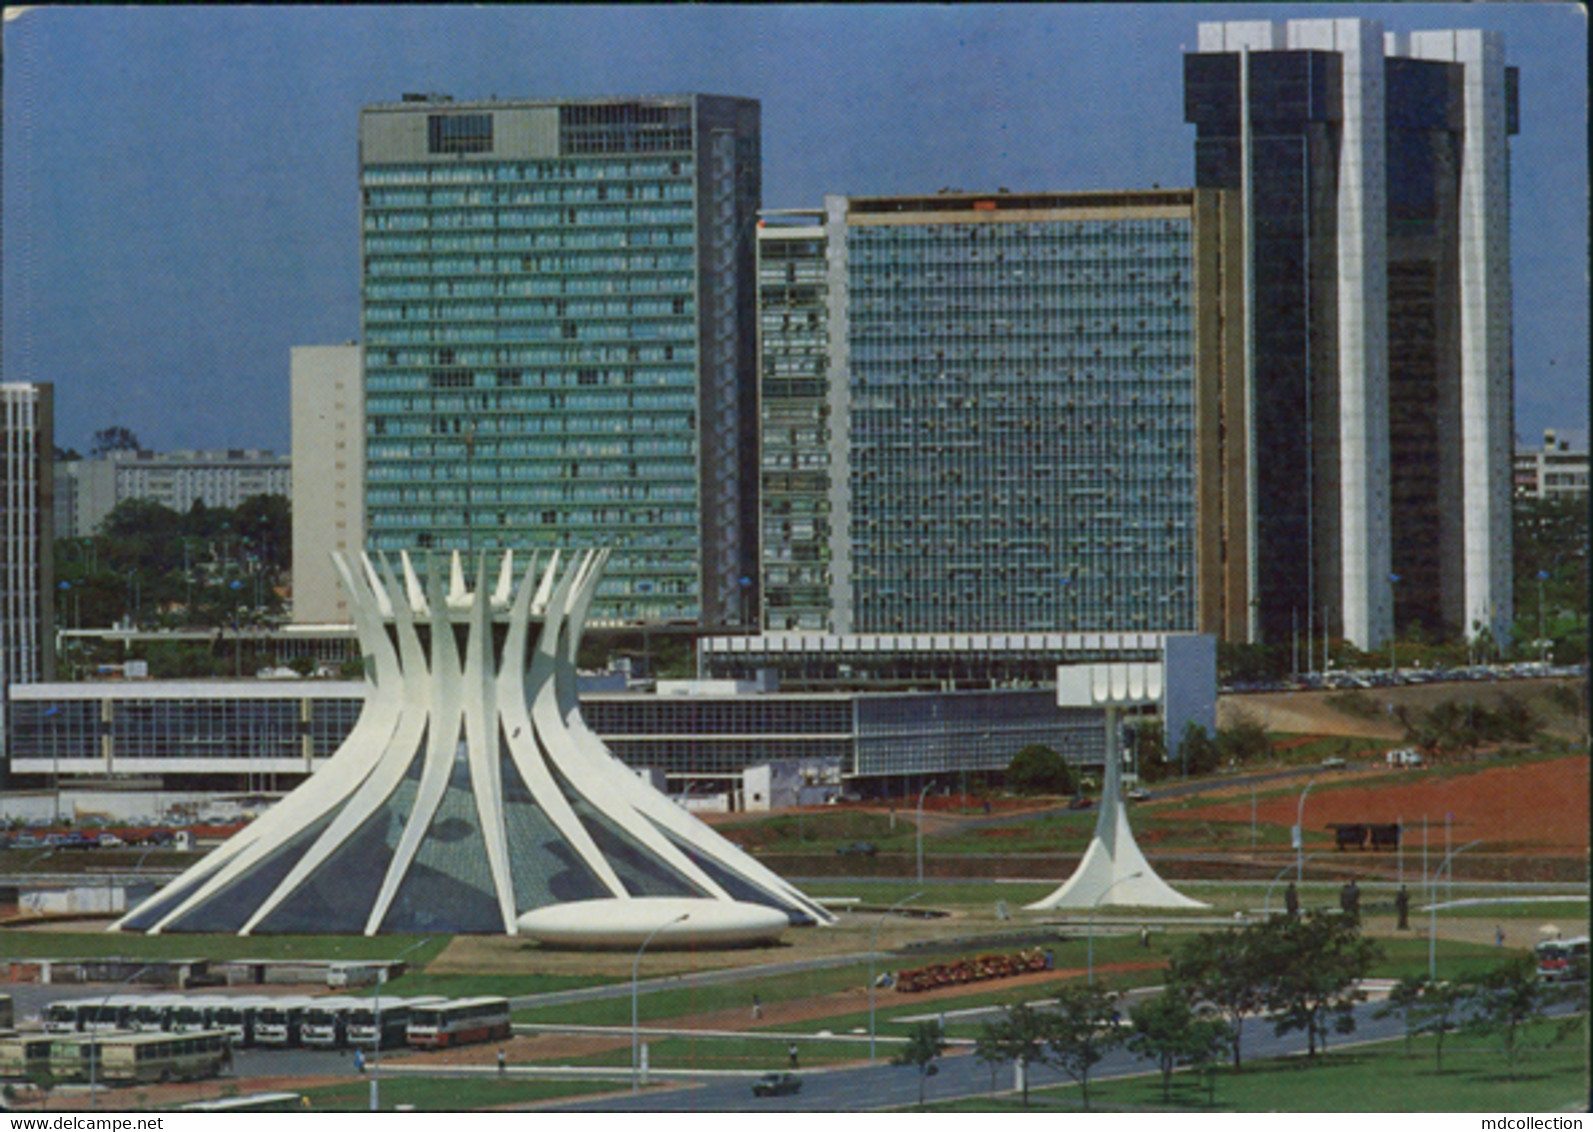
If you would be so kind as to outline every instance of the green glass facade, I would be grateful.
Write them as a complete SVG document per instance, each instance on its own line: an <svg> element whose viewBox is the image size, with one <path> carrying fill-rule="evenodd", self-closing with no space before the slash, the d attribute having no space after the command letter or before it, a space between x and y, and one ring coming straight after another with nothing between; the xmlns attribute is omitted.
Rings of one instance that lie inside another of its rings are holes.
<svg viewBox="0 0 1593 1132"><path fill-rule="evenodd" d="M690 96L574 102L454 103L432 99L368 107L362 117L361 164L367 538L376 551L609 546L614 550L593 616L737 624L745 615L755 560L756 480L754 338L751 315L754 227L759 194L758 107L754 101Z"/></svg>
<svg viewBox="0 0 1593 1132"><path fill-rule="evenodd" d="M837 565L837 606L850 614L845 632L1100 630L1196 629L1197 424L1194 213L1187 192L1177 201L1113 202L1102 196L830 199L831 239L845 239L845 441L834 450L845 462L849 513Z"/></svg>
<svg viewBox="0 0 1593 1132"><path fill-rule="evenodd" d="M826 244L821 214L767 214L759 230L758 255L762 523L763 627L776 630L829 627L829 331Z"/></svg>

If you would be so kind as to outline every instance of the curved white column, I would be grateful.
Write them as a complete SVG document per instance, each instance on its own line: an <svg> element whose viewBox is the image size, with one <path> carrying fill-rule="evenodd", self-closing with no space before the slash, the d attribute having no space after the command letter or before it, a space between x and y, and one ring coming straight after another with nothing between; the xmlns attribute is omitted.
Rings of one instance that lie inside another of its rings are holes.
<svg viewBox="0 0 1593 1132"><path fill-rule="evenodd" d="M561 906L572 910L553 919L593 938L604 937L604 920L633 902L683 898L701 908L706 942L709 923L747 923L790 915L831 923L832 915L658 793L612 756L580 717L575 665L584 622L608 555L589 551L568 562L555 551L541 568L533 557L517 580L512 555L504 555L493 571L486 555L468 565L456 554L418 568L406 553L396 563L363 555L355 566L336 555L333 562L347 590L366 665L366 709L342 746L309 781L162 892L185 892L147 930L211 931L242 922L241 934L300 923L328 908L338 931L357 921L368 935L382 930L424 850L429 867L476 893L459 905L472 924L448 927L448 909L406 903L397 926L427 915L442 922L435 930L479 930L486 897L506 934L548 918L531 914ZM386 869L361 892L326 871L348 866L350 840L409 789L413 789ZM531 798L544 845L516 847L509 834L505 755ZM620 874L631 869L681 878L697 894L679 897L631 895ZM451 783L460 783L468 771L473 824L454 806L446 834L433 828ZM626 866L611 861L581 813L597 816L626 838ZM757 892L766 909L731 896L706 867L709 862ZM529 908L516 906L516 869L540 879L521 891L540 893ZM282 850L316 825L323 828L290 865ZM465 848L426 850L433 835ZM546 894L577 889L582 897L562 903ZM517 853L553 853L554 859L516 859ZM419 782L404 786L419 759ZM293 902L311 884L317 885L303 904ZM263 892L261 867L273 880Z"/></svg>

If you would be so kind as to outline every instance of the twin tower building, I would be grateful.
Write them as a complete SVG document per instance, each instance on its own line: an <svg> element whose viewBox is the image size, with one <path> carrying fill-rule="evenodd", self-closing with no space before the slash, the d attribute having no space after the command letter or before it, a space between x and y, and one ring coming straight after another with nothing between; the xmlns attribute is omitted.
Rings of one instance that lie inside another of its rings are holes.
<svg viewBox="0 0 1593 1132"><path fill-rule="evenodd" d="M384 551L612 547L593 616L831 632L1202 631L1239 643L1332 635L1372 649L1398 630L1503 634L1512 620L1509 523L1512 390L1508 137L1517 131L1517 82L1496 32L1387 32L1368 19L1204 24L1184 64L1185 120L1193 128L1194 188L1081 193L944 191L913 197L828 197L808 212L762 212L759 104L715 96L461 102L424 94L364 109L360 130L363 338L345 402L363 413L346 545ZM335 476L302 479L306 522Z"/></svg>

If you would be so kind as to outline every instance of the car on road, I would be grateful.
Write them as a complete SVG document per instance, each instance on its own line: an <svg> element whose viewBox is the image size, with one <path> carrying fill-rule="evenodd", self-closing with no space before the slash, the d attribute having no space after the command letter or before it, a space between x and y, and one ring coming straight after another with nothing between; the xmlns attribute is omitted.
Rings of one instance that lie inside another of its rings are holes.
<svg viewBox="0 0 1593 1132"><path fill-rule="evenodd" d="M1135 801L1147 801L1151 799L1151 794L1146 790L1139 788L1135 788L1127 791L1125 796L1129 799Z"/></svg>
<svg viewBox="0 0 1593 1132"><path fill-rule="evenodd" d="M1340 769L1347 768L1349 764L1346 759L1336 756L1332 756L1322 760L1321 766L1325 769Z"/></svg>
<svg viewBox="0 0 1593 1132"><path fill-rule="evenodd" d="M797 1094L801 1089L801 1079L792 1073L768 1073L757 1079L752 1086L752 1092L755 1097L764 1097Z"/></svg>
<svg viewBox="0 0 1593 1132"><path fill-rule="evenodd" d="M860 841L841 846L837 850L838 854L844 856L859 856L872 857L876 855L878 851L877 846L872 843Z"/></svg>

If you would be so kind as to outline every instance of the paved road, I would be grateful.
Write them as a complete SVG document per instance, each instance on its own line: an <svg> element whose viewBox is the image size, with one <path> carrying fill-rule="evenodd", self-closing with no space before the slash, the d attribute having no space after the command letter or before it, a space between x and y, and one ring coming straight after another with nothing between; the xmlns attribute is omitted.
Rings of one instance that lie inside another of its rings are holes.
<svg viewBox="0 0 1593 1132"><path fill-rule="evenodd" d="M801 1074L804 1084L800 1095L771 1098L752 1098L749 1080L718 1079L704 1083L680 1082L681 1087L618 1095L558 1107L557 1111L866 1111L917 1104L918 1078L914 1068L881 1064L873 1066L808 1071ZM1013 1065L1001 1065L993 1076L989 1066L968 1055L943 1057L937 1075L926 1082L925 1101L938 1101L1010 1091L1014 1087ZM1245 1023L1241 1053L1246 1062L1305 1052L1304 1034L1275 1035L1270 1024L1258 1017ZM1403 1023L1397 1016L1379 1020L1372 1015L1383 1004L1374 1002L1356 1007L1357 1028L1352 1036L1331 1038L1330 1049L1403 1036ZM1091 1073L1091 1082L1154 1073L1153 1063L1120 1048L1107 1056ZM1038 1066L1030 1072L1030 1088L1070 1083L1063 1073ZM1551 1014L1567 1013L1569 1007L1552 1008Z"/></svg>

